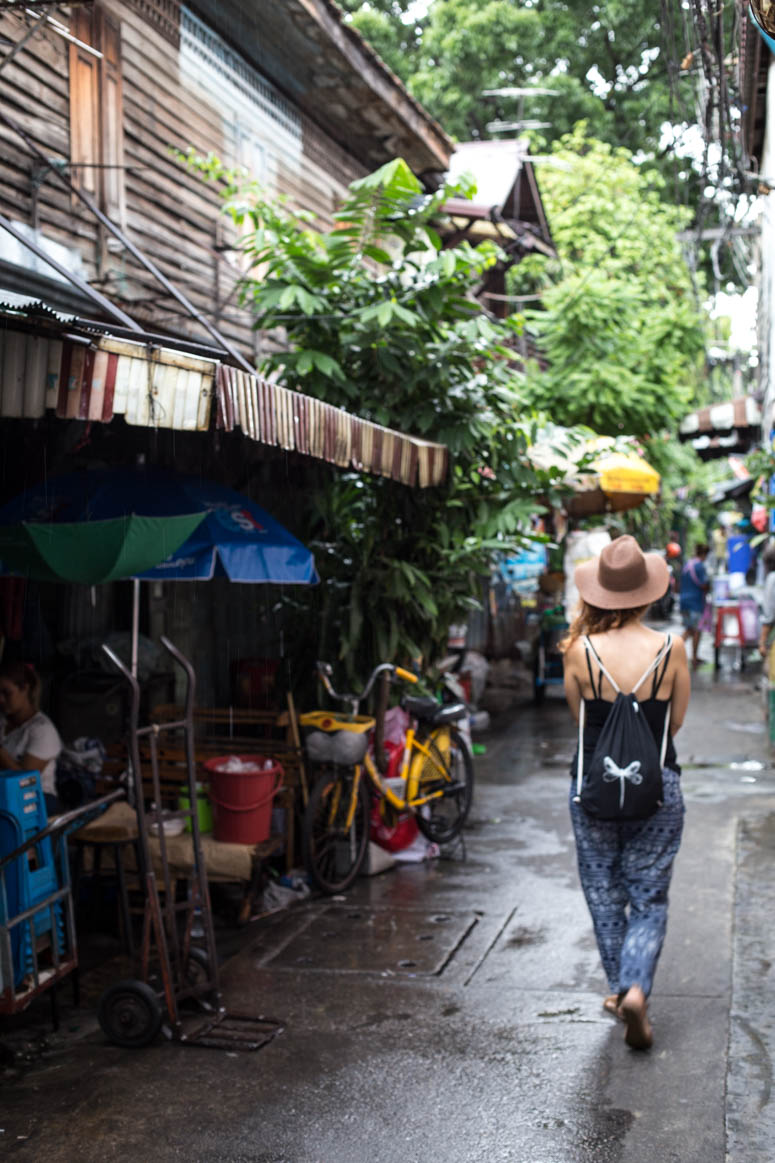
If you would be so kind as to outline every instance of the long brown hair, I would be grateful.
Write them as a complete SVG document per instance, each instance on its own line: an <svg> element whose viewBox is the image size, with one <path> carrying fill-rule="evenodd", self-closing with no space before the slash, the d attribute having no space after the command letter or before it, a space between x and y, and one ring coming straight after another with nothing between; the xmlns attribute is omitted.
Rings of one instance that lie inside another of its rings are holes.
<svg viewBox="0 0 775 1163"><path fill-rule="evenodd" d="M560 648L564 653L580 636L604 633L610 630L618 629L640 618L647 610L650 604L633 608L611 610L598 608L580 599L579 608L570 626L567 634L560 644Z"/></svg>

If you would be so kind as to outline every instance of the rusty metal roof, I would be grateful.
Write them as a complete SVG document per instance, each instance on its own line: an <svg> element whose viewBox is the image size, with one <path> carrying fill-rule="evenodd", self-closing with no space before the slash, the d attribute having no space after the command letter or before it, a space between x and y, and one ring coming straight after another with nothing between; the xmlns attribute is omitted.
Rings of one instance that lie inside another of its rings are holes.
<svg viewBox="0 0 775 1163"><path fill-rule="evenodd" d="M525 251L536 249L550 256L556 254L530 157L528 142L524 139L460 142L450 160L448 175L453 181L468 172L476 182L476 191L471 200L457 198L448 200L442 209L449 217L449 225L441 227L442 236L465 237L475 243L486 237L499 242L506 250Z"/></svg>

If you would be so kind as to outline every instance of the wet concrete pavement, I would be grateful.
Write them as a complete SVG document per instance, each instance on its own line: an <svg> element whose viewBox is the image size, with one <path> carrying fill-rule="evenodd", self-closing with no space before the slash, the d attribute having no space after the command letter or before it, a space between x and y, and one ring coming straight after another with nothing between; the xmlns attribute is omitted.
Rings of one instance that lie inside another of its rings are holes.
<svg viewBox="0 0 775 1163"><path fill-rule="evenodd" d="M656 1045L647 1055L626 1049L621 1026L600 1009L605 985L577 877L566 801L573 734L563 702L551 692L539 710L526 706L487 740L487 755L477 761L477 792L464 850L429 865L406 866L360 883L342 900L320 900L257 923L245 934L245 948L225 966L224 989L231 1008L277 1016L286 1022L286 1031L256 1054L234 1054L161 1043L138 1052L108 1046L92 1022L26 1071L9 1075L2 1089L2 1149L18 1159L250 1161L256 1163L641 1163L653 1159L686 1163L763 1163L775 1157L771 1059L775 1043L775 940L770 933L775 897L775 790L756 676L727 675L716 681L701 671L679 747L688 820L673 882L669 930L651 1003Z"/></svg>

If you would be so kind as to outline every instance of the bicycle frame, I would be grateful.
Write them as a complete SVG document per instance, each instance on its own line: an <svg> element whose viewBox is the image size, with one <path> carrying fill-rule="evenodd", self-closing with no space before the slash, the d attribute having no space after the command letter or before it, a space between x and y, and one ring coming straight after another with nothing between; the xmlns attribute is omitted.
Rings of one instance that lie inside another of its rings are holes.
<svg viewBox="0 0 775 1163"><path fill-rule="evenodd" d="M409 714L408 727L400 744L392 744L385 772L375 749L382 746L381 719L387 700L384 686L377 719L357 714L380 674L415 684L417 676L391 664L381 664L373 671L361 694L340 694L332 687L330 663L318 663L318 674L329 696L346 706L346 714L316 711L300 716L302 726L312 728L306 743L315 762L321 764L321 773L312 790L303 821L303 846L305 863L313 885L328 895L345 891L355 881L367 853L372 821L370 791L397 813L413 811L419 831L431 844L444 845L457 837L470 810L474 776L470 753L455 724L465 713L463 705L442 709L430 698L406 699L403 705Z"/></svg>
<svg viewBox="0 0 775 1163"><path fill-rule="evenodd" d="M376 792L398 811L417 808L443 796L443 788L425 795L419 796L420 778L424 759L439 769L439 774L446 777L446 771L439 767L438 760L424 740L419 738L415 723L411 723L406 733L399 777L403 780L405 793L403 798L391 789L383 780L370 753L366 753L360 763L352 765L354 776L350 793L350 801L344 824L345 832L351 828L357 807L359 787L364 770ZM384 672L389 672L406 681L416 684L417 676L401 668L386 663L376 667L361 695L341 695L333 689L330 679L331 667L327 664L318 662L318 674L330 696L346 705L348 712L344 717L332 712L315 711L303 714L299 719L302 726L316 727L325 731L340 730L362 733L375 725L372 717L358 715L360 704L368 696L378 675ZM340 805L341 783L338 783L330 808L330 822L335 819ZM432 743L432 734L427 740Z"/></svg>
<svg viewBox="0 0 775 1163"><path fill-rule="evenodd" d="M406 793L403 799L385 784L370 754L366 754L362 763L353 766L354 777L350 794L350 802L344 825L345 831L351 827L357 806L359 785L364 769L374 789L398 811L417 808L443 796L444 792L440 789L427 795L419 796L420 773L422 766L422 756L438 768L438 761L428 746L418 738L414 727L410 726L407 730L401 767L399 776L404 782ZM331 820L335 818L339 806L340 784L332 801L331 810Z"/></svg>

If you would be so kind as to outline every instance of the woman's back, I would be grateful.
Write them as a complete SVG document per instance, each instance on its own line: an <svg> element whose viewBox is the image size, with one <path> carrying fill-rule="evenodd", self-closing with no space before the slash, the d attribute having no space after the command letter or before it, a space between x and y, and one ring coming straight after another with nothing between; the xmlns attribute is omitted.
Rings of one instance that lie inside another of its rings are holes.
<svg viewBox="0 0 775 1163"><path fill-rule="evenodd" d="M669 760L676 763L672 737L683 723L690 696L690 681L685 648L682 638L672 638L668 659L648 676L635 693L638 700L645 703L644 711L655 736L661 737L666 715L669 716ZM577 636L569 643L564 656L564 679L566 696L574 718L578 721L581 701L587 705L587 730L585 734L585 753L591 751L617 693L604 673L592 649L588 655L583 636ZM642 625L638 618L622 626L589 635L589 640L603 665L623 692L630 693L657 657L667 636Z"/></svg>
<svg viewBox="0 0 775 1163"><path fill-rule="evenodd" d="M630 693L655 660L666 641L667 636L635 622L622 627L590 635L589 640L593 648L589 653L589 667L587 663L584 638L576 638L565 653L566 676L575 678L581 698L587 701L599 698L613 702L617 692L601 669L596 655L624 693ZM637 698L642 701L655 697L666 701L671 699L675 682L681 671L681 656L685 656L682 641L673 639L666 666L663 662L637 689Z"/></svg>

